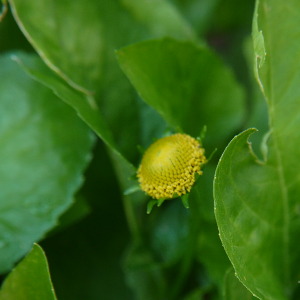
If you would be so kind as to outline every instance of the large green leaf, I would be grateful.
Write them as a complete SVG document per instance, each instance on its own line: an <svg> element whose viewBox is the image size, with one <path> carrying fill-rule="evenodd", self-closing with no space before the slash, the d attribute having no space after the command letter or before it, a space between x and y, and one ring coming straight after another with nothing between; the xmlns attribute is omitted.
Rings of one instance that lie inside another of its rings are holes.
<svg viewBox="0 0 300 300"><path fill-rule="evenodd" d="M0 293L0 300L42 300L55 300L56 298L54 290L52 284L50 276L46 257L41 247L35 244L32 249L30 253L26 256L8 276L2 286Z"/></svg>
<svg viewBox="0 0 300 300"><path fill-rule="evenodd" d="M299 275L300 245L298 241L300 233L299 202L300 197L299 170L298 158L300 154L299 139L300 116L299 112L300 102L300 56L300 43L298 37L300 33L300 2L295 0L287 2L263 0L258 2L254 19L253 33L255 53L255 73L266 98L268 107L270 134L263 144L264 161L259 161L247 144L248 137L254 130L249 130L234 138L225 151L218 165L215 182L215 194L216 216L223 244L239 278L247 288L261 299L291 299L294 292L298 285ZM277 22L281 16L285 16L285 23Z"/></svg>
<svg viewBox="0 0 300 300"><path fill-rule="evenodd" d="M170 39L162 39L143 42L123 48L117 52L120 64L122 68L144 100L158 111L173 129L185 132L197 137L205 124L208 128L206 143L209 144L219 142L240 125L243 109L243 91L237 83L229 69L225 67L217 56L208 49L190 42L183 42Z"/></svg>
<svg viewBox="0 0 300 300"><path fill-rule="evenodd" d="M74 194L81 184L83 180L82 172L91 158L90 152L94 137L85 125L68 106L63 103L48 89L28 77L11 58L7 55L0 59L1 68L0 73L1 80L0 85L1 96L0 105L0 138L1 142L0 153L1 160L0 169L0 180L1 184L0 197L0 273L10 269L15 262L31 248L33 242L43 237L44 234L56 224L58 216L71 205Z"/></svg>

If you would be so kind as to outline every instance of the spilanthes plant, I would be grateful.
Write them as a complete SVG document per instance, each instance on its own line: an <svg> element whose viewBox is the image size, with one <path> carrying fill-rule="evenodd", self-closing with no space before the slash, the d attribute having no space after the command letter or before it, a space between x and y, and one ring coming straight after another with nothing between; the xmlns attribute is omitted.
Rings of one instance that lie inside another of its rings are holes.
<svg viewBox="0 0 300 300"><path fill-rule="evenodd" d="M52 299L78 300L101 299L144 300L221 299L300 300L300 200L300 133L300 1L262 0L245 1L191 0L120 0L110 1L0 0L0 293L0 299ZM137 149L150 146L141 155ZM218 151L213 159L211 153L216 147ZM84 263L78 262L77 257L84 257ZM165 203L164 207L152 209Z"/></svg>
<svg viewBox="0 0 300 300"><path fill-rule="evenodd" d="M186 195L191 189L195 181L197 176L202 174L201 168L207 161L204 153L204 149L198 140L186 134L179 133L159 139L151 145L145 152L140 165L138 169L137 176L142 190L155 200L150 201L147 209L148 214L156 203L159 207L164 200ZM184 205L188 208L187 198L182 196Z"/></svg>

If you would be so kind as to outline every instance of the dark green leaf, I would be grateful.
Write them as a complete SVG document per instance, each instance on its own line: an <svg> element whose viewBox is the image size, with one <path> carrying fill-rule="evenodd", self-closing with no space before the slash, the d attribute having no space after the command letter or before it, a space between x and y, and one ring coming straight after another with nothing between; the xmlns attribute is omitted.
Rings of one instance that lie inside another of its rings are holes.
<svg viewBox="0 0 300 300"><path fill-rule="evenodd" d="M1 159L0 170L0 180L1 184L0 195L0 271L4 272L11 268L16 261L29 250L33 242L43 237L46 232L55 226L59 215L63 213L71 204L75 193L83 181L82 173L91 157L90 152L94 137L89 130L70 108L63 103L48 89L30 79L8 55L1 58L0 83L1 98L0 105L0 136L1 142L0 155Z"/></svg>
<svg viewBox="0 0 300 300"><path fill-rule="evenodd" d="M46 256L41 247L35 244L32 249L30 253L26 256L8 276L3 284L2 288L0 292L0 300L56 300L55 293L52 284L49 272Z"/></svg>

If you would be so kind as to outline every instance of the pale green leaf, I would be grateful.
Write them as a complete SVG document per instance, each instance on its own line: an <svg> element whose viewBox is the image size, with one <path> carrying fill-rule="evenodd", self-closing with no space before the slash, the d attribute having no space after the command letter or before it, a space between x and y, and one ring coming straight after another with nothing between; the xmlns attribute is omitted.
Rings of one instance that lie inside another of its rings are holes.
<svg viewBox="0 0 300 300"><path fill-rule="evenodd" d="M45 254L39 245L35 244L30 252L17 266L8 276L2 286L0 293L0 300L56 300L54 289L52 284L49 272L47 260Z"/></svg>

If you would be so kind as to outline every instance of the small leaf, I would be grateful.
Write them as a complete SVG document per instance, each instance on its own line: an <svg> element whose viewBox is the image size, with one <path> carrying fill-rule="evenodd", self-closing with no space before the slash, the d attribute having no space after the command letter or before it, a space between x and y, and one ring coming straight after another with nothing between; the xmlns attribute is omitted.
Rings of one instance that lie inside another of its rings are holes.
<svg viewBox="0 0 300 300"><path fill-rule="evenodd" d="M32 249L30 253L26 256L8 276L2 286L0 293L0 300L56 300L55 292L54 291L51 280L47 260L45 254L42 249L39 245L35 244Z"/></svg>

